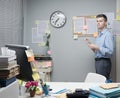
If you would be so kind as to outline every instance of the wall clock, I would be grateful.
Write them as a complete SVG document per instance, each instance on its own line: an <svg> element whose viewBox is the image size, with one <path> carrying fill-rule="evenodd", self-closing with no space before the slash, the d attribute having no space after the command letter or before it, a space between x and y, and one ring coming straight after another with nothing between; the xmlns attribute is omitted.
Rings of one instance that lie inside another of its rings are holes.
<svg viewBox="0 0 120 98"><path fill-rule="evenodd" d="M59 28L64 26L66 22L66 17L63 12L59 11L56 11L52 13L50 17L50 24L54 27Z"/></svg>

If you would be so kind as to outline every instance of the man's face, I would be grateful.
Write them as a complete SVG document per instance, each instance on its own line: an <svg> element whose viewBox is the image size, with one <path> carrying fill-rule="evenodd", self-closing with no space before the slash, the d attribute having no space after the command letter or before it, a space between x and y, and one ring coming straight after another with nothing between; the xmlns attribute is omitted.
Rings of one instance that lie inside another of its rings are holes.
<svg viewBox="0 0 120 98"><path fill-rule="evenodd" d="M99 30L103 30L107 25L107 23L104 19L103 17L98 17L97 20L97 26Z"/></svg>

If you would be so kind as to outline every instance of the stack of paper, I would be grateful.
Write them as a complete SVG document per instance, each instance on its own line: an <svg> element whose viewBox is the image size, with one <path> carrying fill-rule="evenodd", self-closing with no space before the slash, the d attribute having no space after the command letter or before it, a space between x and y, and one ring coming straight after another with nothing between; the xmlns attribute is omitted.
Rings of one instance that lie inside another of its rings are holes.
<svg viewBox="0 0 120 98"><path fill-rule="evenodd" d="M19 65L16 65L12 66L8 68L0 68L0 79L9 79L13 77L14 77L19 74L19 69L20 71Z"/></svg>
<svg viewBox="0 0 120 98"><path fill-rule="evenodd" d="M91 94L97 96L101 98L112 98L110 97L118 98L116 97L120 96L120 87L118 85L111 83L107 83L109 84L100 85L102 86L96 86L89 89L91 90L89 90Z"/></svg>
<svg viewBox="0 0 120 98"><path fill-rule="evenodd" d="M20 70L20 67L17 63L17 59L16 61L17 57L14 51L10 50L9 52L9 56L8 54L6 55L0 55L0 87L4 87L10 84L16 80L16 76L18 75Z"/></svg>

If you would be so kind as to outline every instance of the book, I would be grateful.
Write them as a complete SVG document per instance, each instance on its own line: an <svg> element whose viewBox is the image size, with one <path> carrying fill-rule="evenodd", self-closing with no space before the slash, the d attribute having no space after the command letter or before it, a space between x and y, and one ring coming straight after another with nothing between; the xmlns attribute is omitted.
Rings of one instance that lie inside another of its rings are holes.
<svg viewBox="0 0 120 98"><path fill-rule="evenodd" d="M19 65L15 65L9 68L0 68L0 78L7 78L7 79L12 77L18 75L20 70Z"/></svg>
<svg viewBox="0 0 120 98"><path fill-rule="evenodd" d="M51 67L52 65L52 61L36 61L37 64L35 65L38 67Z"/></svg>
<svg viewBox="0 0 120 98"><path fill-rule="evenodd" d="M90 93L97 96L101 98L108 98L111 97L109 98L114 97L120 96L120 87L113 88L109 89L104 89L99 86L94 86L96 87L93 87L89 89ZM106 83L106 85L107 85L107 84Z"/></svg>
<svg viewBox="0 0 120 98"><path fill-rule="evenodd" d="M17 71L11 73L7 75L0 75L0 79L9 79L13 77L15 77L19 74L19 70L15 70Z"/></svg>
<svg viewBox="0 0 120 98"><path fill-rule="evenodd" d="M87 98L101 98L97 96L90 93L89 97Z"/></svg>
<svg viewBox="0 0 120 98"><path fill-rule="evenodd" d="M16 77L13 77L9 79L0 79L0 87L5 87L10 84L14 82L15 80L16 82Z"/></svg>
<svg viewBox="0 0 120 98"><path fill-rule="evenodd" d="M19 71L19 66L17 66L13 68L8 70L0 70L0 75L7 75L14 72Z"/></svg>
<svg viewBox="0 0 120 98"><path fill-rule="evenodd" d="M14 60L17 58L16 55L10 55L6 56L0 55L0 63L9 62L9 61Z"/></svg>
<svg viewBox="0 0 120 98"><path fill-rule="evenodd" d="M120 93L117 92L113 94L107 95L103 95L99 93L92 91L90 91L91 95L90 94L90 98L114 98L120 97ZM93 96L94 96L95 97L93 97Z"/></svg>
<svg viewBox="0 0 120 98"><path fill-rule="evenodd" d="M104 84L100 85L101 88L106 89L110 89L119 87L120 86L116 83L107 83L109 84Z"/></svg>
<svg viewBox="0 0 120 98"><path fill-rule="evenodd" d="M10 60L12 61L5 62L1 62L0 64L0 68L7 68L12 66L17 65L17 61L15 60Z"/></svg>
<svg viewBox="0 0 120 98"><path fill-rule="evenodd" d="M17 68L18 67L20 66L17 64L14 65L7 68L0 68L0 72L5 71L12 71L12 70Z"/></svg>
<svg viewBox="0 0 120 98"><path fill-rule="evenodd" d="M103 97L105 96L102 97L91 94L90 94L88 98L120 98L118 93L118 97L117 95L112 97L105 97L107 96Z"/></svg>

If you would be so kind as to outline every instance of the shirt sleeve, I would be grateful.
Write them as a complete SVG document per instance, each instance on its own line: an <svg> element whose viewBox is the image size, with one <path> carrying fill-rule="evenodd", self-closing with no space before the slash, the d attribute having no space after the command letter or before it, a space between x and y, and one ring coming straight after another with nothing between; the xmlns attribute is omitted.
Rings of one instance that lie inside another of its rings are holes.
<svg viewBox="0 0 120 98"><path fill-rule="evenodd" d="M100 52L103 54L101 55L108 56L112 55L114 46L113 45L114 39L112 34L110 33L107 35L106 35L104 44L101 48L100 46Z"/></svg>

